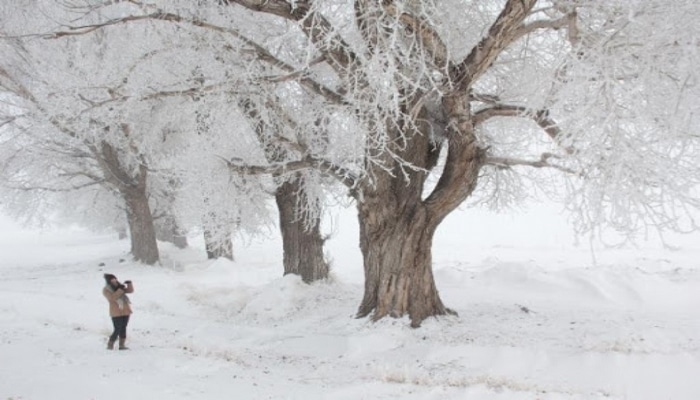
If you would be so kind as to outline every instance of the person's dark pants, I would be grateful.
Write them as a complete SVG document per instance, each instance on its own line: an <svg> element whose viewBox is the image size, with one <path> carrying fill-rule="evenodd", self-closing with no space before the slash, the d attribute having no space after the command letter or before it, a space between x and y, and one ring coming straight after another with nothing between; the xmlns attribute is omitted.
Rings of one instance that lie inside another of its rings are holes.
<svg viewBox="0 0 700 400"><path fill-rule="evenodd" d="M113 317L112 319L114 330L112 334L109 339L111 342L115 342L118 336L121 340L126 338L126 330L129 320L129 316L123 316L121 317Z"/></svg>

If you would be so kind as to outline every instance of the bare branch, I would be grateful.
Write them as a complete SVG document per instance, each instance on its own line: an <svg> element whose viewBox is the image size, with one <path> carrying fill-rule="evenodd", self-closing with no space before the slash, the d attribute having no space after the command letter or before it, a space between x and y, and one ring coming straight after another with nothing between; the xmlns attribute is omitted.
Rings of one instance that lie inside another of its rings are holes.
<svg viewBox="0 0 700 400"><path fill-rule="evenodd" d="M513 166L526 166L536 168L552 168L571 174L580 176L581 173L572 169L558 165L549 163L548 160L551 158L557 158L556 155L549 153L543 153L539 160L527 160L514 158L500 157L495 157L487 156L485 159L485 165L492 165L498 168L509 168Z"/></svg>
<svg viewBox="0 0 700 400"><path fill-rule="evenodd" d="M547 110L533 110L520 106L497 104L483 109L475 113L473 117L474 127L482 124L488 120L495 117L523 117L532 119L537 125L541 127L550 138L559 144L562 133L560 128L555 121L550 118ZM572 154L575 150L571 147L566 147L565 150L568 154Z"/></svg>
<svg viewBox="0 0 700 400"><path fill-rule="evenodd" d="M302 69L286 74L282 76L272 76L265 78L270 82L286 82L296 80L301 77L308 72L308 68L312 67L325 61L325 57L319 57L307 63L309 64Z"/></svg>
<svg viewBox="0 0 700 400"><path fill-rule="evenodd" d="M6 83L0 83L1 86L6 88L14 94L34 105L39 112L44 115L49 115L49 114L40 102L36 98L22 83L18 81L2 67L0 65L0 77L4 77L9 82L10 86ZM54 117L49 117L48 121L61 132L71 137L77 137L77 134Z"/></svg>
<svg viewBox="0 0 700 400"><path fill-rule="evenodd" d="M317 171L324 173L334 178L348 188L353 193L357 186L359 180L355 173L352 172L346 168L325 160L311 156L309 158L314 164Z"/></svg>
<svg viewBox="0 0 700 400"><path fill-rule="evenodd" d="M515 41L523 37L528 35L533 32L539 30L549 29L558 30L570 26L570 21L571 19L569 15L553 20L539 20L523 25L517 29L513 38L512 41Z"/></svg>
<svg viewBox="0 0 700 400"><path fill-rule="evenodd" d="M500 97L494 95L479 93L471 93L470 96L469 100L472 101L477 101L488 104L496 104L500 102Z"/></svg>
<svg viewBox="0 0 700 400"><path fill-rule="evenodd" d="M249 99L241 99L238 104L253 123L253 127L262 145L267 141L263 139L265 133L273 138L272 142L273 150L266 146L266 157L274 168L265 167L255 170L274 175L291 171L285 170L280 170L276 167L288 163L284 161L286 151L282 147L299 153L306 162L306 166L298 169L313 168L338 180L350 189L354 189L358 181L357 177L350 170L317 156L313 155L308 145L291 140L282 135L280 131L270 126L260 118L260 114L254 102ZM299 129L297 122L284 110L280 107L279 102L268 98L265 102L265 107L275 112L283 126L288 126L295 130Z"/></svg>
<svg viewBox="0 0 700 400"><path fill-rule="evenodd" d="M262 12L279 16L291 20L298 21L305 17L309 11L311 2L308 0L298 0L293 2L293 4L285 0L222 0L222 3L227 5L236 4L256 12Z"/></svg>
<svg viewBox="0 0 700 400"><path fill-rule="evenodd" d="M14 94L22 98L31 102L36 103L36 100L30 91L20 82L19 82L0 65L0 78L5 78L6 82L0 81L0 87L3 87Z"/></svg>
<svg viewBox="0 0 700 400"><path fill-rule="evenodd" d="M378 45L380 35L379 24L379 18L381 18L380 7L374 0L354 0L354 19L358 29L364 40L365 45L366 45L371 53L374 53Z"/></svg>
<svg viewBox="0 0 700 400"><path fill-rule="evenodd" d="M312 0L304 0L287 1L282 0L223 0L223 4L237 4L250 10L275 15L293 21L299 22L304 33L309 37L316 47L324 56L326 60L339 76L343 76L351 65L357 61L357 57L352 51L350 46L340 36L329 21L319 13L312 10Z"/></svg>
<svg viewBox="0 0 700 400"><path fill-rule="evenodd" d="M194 97L203 94L213 92L217 90L229 87L232 82L225 82L209 85L199 86L175 90L159 91L140 96L120 95L113 90L108 90L111 97L105 100L97 101L90 100L79 94L78 97L90 105L90 106L80 111L73 119L78 117L97 108L117 103L122 103L130 100L134 100L144 101L175 97Z"/></svg>
<svg viewBox="0 0 700 400"><path fill-rule="evenodd" d="M139 183L134 180L141 178L145 179L145 177L132 178L127 172L123 170L119 157L118 151L110 144L102 140L99 147L92 144L88 146L91 151L94 155L101 169L105 175L105 182L120 190L129 189L134 187ZM142 167L140 169L141 174L145 172Z"/></svg>
<svg viewBox="0 0 700 400"><path fill-rule="evenodd" d="M245 175L281 175L287 173L313 168L311 160L307 158L305 159L267 165L255 165L243 164L242 160L235 158L228 160L223 159L226 163L230 171Z"/></svg>
<svg viewBox="0 0 700 400"><path fill-rule="evenodd" d="M148 20L153 21L162 21L187 24L225 34L231 35L253 49L254 53L258 59L284 71L291 74L298 74L296 78L300 84L310 91L320 95L329 101L338 104L345 104L344 98L333 90L301 73L293 66L274 56L262 46L242 34L238 30L224 27L196 19L186 18L176 14L159 12L141 15L132 15L107 21L97 24L74 27L67 31L56 32L40 35L36 35L48 39L55 39L70 36L84 35L110 26Z"/></svg>
<svg viewBox="0 0 700 400"><path fill-rule="evenodd" d="M577 13L575 10L568 14L568 39L572 45L577 46L580 42L580 30L577 23Z"/></svg>
<svg viewBox="0 0 700 400"><path fill-rule="evenodd" d="M14 116L7 119L0 121L0 128L1 128L6 125L12 124L17 118L18 117Z"/></svg>
<svg viewBox="0 0 700 400"><path fill-rule="evenodd" d="M398 18L409 30L415 34L421 45L428 53L432 58L434 64L441 69L447 66L449 62L448 51L446 46L438 34L427 22L420 18L400 10L393 0L384 2L384 9L388 14Z"/></svg>
<svg viewBox="0 0 700 400"><path fill-rule="evenodd" d="M237 159L226 160L220 157L227 165L230 171L245 175L277 175L277 176L304 170L311 169L324 173L335 178L350 189L354 189L357 183L356 177L347 169L325 160L319 159L308 155L299 160L292 161L267 165L250 165L241 163L243 160Z"/></svg>
<svg viewBox="0 0 700 400"><path fill-rule="evenodd" d="M66 172L58 174L58 176L63 177L71 178L80 177L84 177L89 179L94 183L100 184L105 182L104 178L98 176L84 171L78 171L76 172Z"/></svg>
<svg viewBox="0 0 700 400"><path fill-rule="evenodd" d="M503 50L516 39L522 23L534 6L537 0L508 0L502 11L490 28L487 34L471 51L463 62L451 68L451 80L457 85L456 90L467 89L484 73Z"/></svg>
<svg viewBox="0 0 700 400"><path fill-rule="evenodd" d="M56 192L66 192L73 191L96 185L101 185L104 181L100 180L97 180L78 185L71 185L68 187L51 187L35 185L14 185L5 183L1 183L0 186L10 190L27 191L33 191Z"/></svg>
<svg viewBox="0 0 700 400"><path fill-rule="evenodd" d="M578 15L577 11L576 6L570 4L566 4L562 3L562 4L555 5L555 9L564 14L567 21L567 29L568 39L572 46L577 46L580 42L580 30L577 23L578 19Z"/></svg>

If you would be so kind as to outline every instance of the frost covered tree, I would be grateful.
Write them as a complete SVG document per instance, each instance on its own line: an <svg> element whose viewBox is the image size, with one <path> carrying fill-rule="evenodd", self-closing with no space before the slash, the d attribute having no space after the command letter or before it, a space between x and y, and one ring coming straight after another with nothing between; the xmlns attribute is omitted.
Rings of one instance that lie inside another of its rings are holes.
<svg viewBox="0 0 700 400"><path fill-rule="evenodd" d="M263 68L250 67L247 50L232 46L229 42L232 31L210 24L195 22L194 17L222 18L204 9L180 9L188 18L174 14L157 14L133 15L120 19L114 17L135 12L153 11L153 4L133 2L118 4L96 2L88 3L61 3L50 1L28 1L33 4L51 9L58 7L76 16L72 21L63 20L65 26L84 24L82 28L66 30L46 29L42 35L25 28L26 35L8 35L13 40L29 39L49 41L89 43L91 36L115 38L104 40L105 46L112 56L119 51L118 62L106 68L123 77L123 84L115 77L111 82L94 86L107 88L110 98L97 101L99 105L107 104L111 107L141 107L147 109L138 120L143 123L157 107L175 114L181 119L163 128L150 121L146 125L152 128L147 132L139 132L141 138L157 146L158 129L177 131L182 138L185 130L204 132L211 144L208 154L198 150L188 151L190 159L177 158L185 164L184 168L173 167L185 179L201 177L201 172L192 170L193 160L215 156L255 163L256 152L241 146L224 153L221 140L236 143L247 139L232 134L231 126L242 123L230 101L237 99L240 109L246 116L250 130L257 135L259 155L264 154L269 162L284 163L283 149L270 150L268 131L260 132L257 118L242 104L247 98L246 92ZM314 175L298 172L274 174L279 187L274 190L280 212L280 222L285 250L284 264L286 273L300 274L306 282L327 278L328 265L323 254L323 239L320 234L319 199L308 194L321 193L306 185ZM206 184L199 187L209 194L200 198L201 221L209 256L233 257L230 239L232 227L250 218L240 216L259 216L258 210L242 213L240 203L233 205L233 199L242 200L242 196L232 195L231 185L222 185L216 190L207 189ZM148 170L164 170L153 161L155 157L162 166L163 150L146 146L138 148L150 161ZM210 134L211 126L206 126L215 113L229 125L219 123L216 134ZM164 103L167 97L180 97L189 103L187 111L181 104ZM126 39L144 45L122 50ZM153 32L153 37L137 39L135 32ZM111 29L109 21L132 23ZM183 30L181 22L186 22L199 29ZM246 188L238 185L236 190L250 193ZM270 95L274 93L274 84L269 84ZM261 95L261 89L256 86L252 91ZM226 200L221 197L222 192L230 195ZM219 116L223 113L230 114L228 119ZM223 95L227 100L214 102ZM96 25L94 21L108 21ZM184 144L189 149L194 148L189 144ZM242 224L250 228L254 224Z"/></svg>
<svg viewBox="0 0 700 400"><path fill-rule="evenodd" d="M265 159L255 136L247 126L245 116L237 111L237 102L228 92L199 96L194 114L196 127L183 134L180 139L183 152L169 162L177 169L182 183L175 208L187 227L193 231L200 230L203 235L208 258L213 259L222 257L234 260L232 235L257 235L272 224L268 203L272 190L271 185L257 178L237 174L231 175L226 160L234 158L254 164Z"/></svg>
<svg viewBox="0 0 700 400"><path fill-rule="evenodd" d="M131 142L131 125L125 123L114 125L92 118L87 126L79 127L52 114L45 105L53 102L32 91L17 81L5 70L0 69L3 81L0 85L13 91L14 98L9 98L13 108L21 109L21 115L11 117L10 136L2 153L10 154L3 166L3 187L15 193L14 198L31 204L49 200L46 195L57 192L76 191L85 194L85 188L94 185L100 185L118 195L123 202L126 211L132 246L131 251L134 258L147 264L155 264L159 259L147 185L148 170L146 162L138 161L138 153L123 142ZM86 136L84 128L95 130ZM49 90L48 97L57 94Z"/></svg>
<svg viewBox="0 0 700 400"><path fill-rule="evenodd" d="M2 48L5 55L0 66L0 87L6 100L3 112L6 118L5 131L9 139L7 144L12 157L3 170L10 189L35 193L78 189L97 184L119 196L126 212L131 241L131 252L135 260L152 265L159 260L151 202L154 192L148 191L154 174L153 167L163 152L151 150L164 148L162 137L167 127L157 124L158 97L144 98L138 94L126 98L120 94L122 90L132 93L129 86L142 87L148 80L147 58L143 58L141 53L127 51L132 40L146 33L138 29L123 33L117 38L107 38L104 34L52 42L48 47L46 39L37 33L49 26L56 26L54 19L68 18L63 9L54 7L49 17L27 19L28 4L39 4L34 2L19 3L2 8L3 33Z"/></svg>
<svg viewBox="0 0 700 400"><path fill-rule="evenodd" d="M298 274L305 283L328 279L330 267L324 253L324 238L321 233L321 214L323 207L323 186L322 177L312 171L300 171L286 172L284 168L275 170L270 173L276 181L275 198L279 216L279 226L282 238L284 274ZM272 165L285 165L295 158L283 144L287 142L284 135L288 125L295 126L293 119L278 106L281 99L266 102L262 99L256 100L252 96L239 100L239 106L246 116L264 150L266 161ZM234 172L248 173L247 168L241 168L231 163L230 165ZM268 170L263 168L263 173Z"/></svg>
<svg viewBox="0 0 700 400"><path fill-rule="evenodd" d="M298 142L296 166L313 168L339 177L357 200L365 275L365 293L357 316L372 315L372 319L409 314L413 327L429 316L450 313L440 299L432 274L430 251L434 234L441 221L468 198L494 199L498 202L534 184L546 191L551 184L568 190L568 202L585 230L607 222L625 233L650 225L660 228L695 228L687 208L698 208L698 199L691 191L698 187L698 136L692 130L698 119L693 112L698 96L694 64L697 59L699 6L694 2L558 1L515 0L485 3L468 1L276 1L230 0L231 13L244 8L259 15L261 27L283 23L295 26L298 34L285 40L306 42L301 63L278 63L279 79L293 80L321 103L314 118L298 122L307 130L319 131L325 152ZM430 173L436 174L434 186L428 186Z"/></svg>
<svg viewBox="0 0 700 400"><path fill-rule="evenodd" d="M414 327L428 317L450 313L441 300L433 278L431 255L432 239L442 220L467 200L506 205L539 191L562 193L583 232L607 223L625 234L649 227L661 229L697 229L691 213L698 208L697 187L700 179L696 106L698 99L697 66L700 4L689 0L676 1L510 0L483 2L464 0L327 0L226 0L189 2L153 1L106 3L92 14L97 21L80 21L54 35L59 36L84 35L105 29L116 30L148 21L154 30L203 31L215 33L220 55L231 54L244 66L228 84L230 94L239 100L256 99L254 112L269 130L261 148L284 149L283 159L228 159L232 172L288 174L310 171L338 179L357 203L365 276L365 292L357 314L373 318L409 316ZM117 7L121 13L106 12Z"/></svg>

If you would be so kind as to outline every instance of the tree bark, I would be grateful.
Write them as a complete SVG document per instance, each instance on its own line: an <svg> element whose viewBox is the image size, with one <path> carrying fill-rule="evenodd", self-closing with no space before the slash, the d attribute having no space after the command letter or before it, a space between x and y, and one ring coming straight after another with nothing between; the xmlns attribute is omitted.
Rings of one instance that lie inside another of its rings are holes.
<svg viewBox="0 0 700 400"><path fill-rule="evenodd" d="M280 221L280 228L283 244L283 258L284 274L296 274L301 276L303 281L307 283L328 278L329 270L329 265L324 256L324 241L320 232L320 218L308 220L301 215L303 207L314 207L323 208L322 204L310 205L301 179L297 176L291 176L276 189L275 195ZM265 157L271 163L287 162L288 152L280 143L272 142L266 137L276 129L270 126L261 118L256 104L250 99L239 100L239 105L249 118L261 144L265 149ZM279 174L272 174L277 178L284 178Z"/></svg>
<svg viewBox="0 0 700 400"><path fill-rule="evenodd" d="M154 223L145 188L139 187L125 190L124 197L126 205L128 222L131 242L131 252L135 261L143 262L148 265L152 265L159 261L159 253L157 245Z"/></svg>
<svg viewBox="0 0 700 400"><path fill-rule="evenodd" d="M96 146L90 146L104 174L106 182L119 192L125 203L131 243L131 252L135 261L142 262L148 265L152 265L158 262L159 258L154 221L148 199L147 189L148 169L144 164L139 165L137 172L131 173L122 165L118 151L109 143L103 140ZM129 130L127 125L121 125L122 132L128 137Z"/></svg>
<svg viewBox="0 0 700 400"><path fill-rule="evenodd" d="M417 327L428 317L455 313L442 304L433 276L431 250L435 231L444 218L474 191L483 162L468 117L464 125L444 127L447 137L436 141L428 134L444 119L444 115L434 115L424 108L417 117L419 122L413 131L392 133L398 138L403 137L408 144L400 150L401 157L417 168L406 168L386 154L378 154L384 161L377 164L394 165L391 173L378 169L370 173L375 181L363 183L358 202L358 215L360 230L360 245L363 255L365 278L365 293L357 315L363 317L372 313L372 319L377 320L386 316L399 317L409 315L412 327ZM436 188L423 200L427 172L436 166L442 147L447 144L446 162ZM445 104L445 114L470 116L466 95L450 102L433 99Z"/></svg>
<svg viewBox="0 0 700 400"><path fill-rule="evenodd" d="M411 202L399 208L394 204L386 202L387 198L383 196L378 196L371 200L358 203L358 208L360 231L360 245L363 255L365 278L365 293L356 316L363 317L373 312L371 319L376 321L386 316L396 317L409 316L412 327L418 327L424 319L429 317L455 313L443 305L436 287L432 271L432 257L431 252L433 237L439 222L431 218L426 207L419 202Z"/></svg>
<svg viewBox="0 0 700 400"><path fill-rule="evenodd" d="M309 221L299 215L299 204L306 204L308 200L303 188L303 183L296 179L282 183L276 191L275 197L279 212L280 227L283 243L283 253L284 275L291 274L299 275L305 283L309 283L328 278L329 270L329 265L324 256L323 247L325 241L320 232L320 217Z"/></svg>

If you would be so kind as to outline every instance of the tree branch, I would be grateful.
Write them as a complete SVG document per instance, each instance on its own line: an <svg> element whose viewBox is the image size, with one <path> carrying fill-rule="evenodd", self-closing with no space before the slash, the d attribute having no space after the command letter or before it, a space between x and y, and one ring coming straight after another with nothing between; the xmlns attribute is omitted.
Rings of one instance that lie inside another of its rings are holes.
<svg viewBox="0 0 700 400"><path fill-rule="evenodd" d="M287 170L280 170L278 166L290 163L283 161L287 153L282 147L283 146L301 154L305 164L295 164L299 161L293 161L292 167L300 169L313 168L338 180L352 191L355 187L358 181L357 177L348 169L319 157L312 155L311 149L306 144L292 141L281 134L282 127L288 127L298 131L299 127L296 121L280 107L278 102L273 99L266 99L265 104L266 108L275 112L280 121L279 127L271 126L261 118L256 104L250 99L240 99L239 105L246 115L253 123L253 128L260 142L265 149L266 158L273 168L265 167L261 169L255 168L255 172L268 173L274 175L291 171ZM273 140L264 140L265 134L270 135ZM269 145L274 146L272 150L269 150Z"/></svg>
<svg viewBox="0 0 700 400"><path fill-rule="evenodd" d="M119 159L118 152L113 146L104 140L101 140L99 149L96 145L89 145L89 147L105 176L105 181L121 191L136 188L139 182L134 182L137 178L132 177L125 171L123 169Z"/></svg>
<svg viewBox="0 0 700 400"><path fill-rule="evenodd" d="M15 79L0 65L0 78L5 78L5 82L0 81L0 87L4 87L10 92L24 99L36 104L36 100L32 93L20 82Z"/></svg>
<svg viewBox="0 0 700 400"><path fill-rule="evenodd" d="M469 101L476 101L488 104L496 104L500 102L501 101L499 96L495 95L480 93L470 93Z"/></svg>
<svg viewBox="0 0 700 400"><path fill-rule="evenodd" d="M334 178L349 189L353 193L359 182L358 176L346 168L343 167L326 160L310 156L311 161L314 163L315 167L319 172L324 173Z"/></svg>
<svg viewBox="0 0 700 400"><path fill-rule="evenodd" d="M326 174L335 178L350 189L354 189L357 183L356 177L348 170L331 162L308 155L299 160L285 162L266 165L254 165L242 164L240 159L235 159L227 160L219 156L227 165L230 171L245 175L281 175L308 169L313 169Z"/></svg>
<svg viewBox="0 0 700 400"><path fill-rule="evenodd" d="M363 39L371 54L374 54L376 50L380 35L379 20L381 18L380 7L374 0L354 0L354 20L359 32Z"/></svg>
<svg viewBox="0 0 700 400"><path fill-rule="evenodd" d="M277 16L300 23L300 27L324 56L326 60L339 76L343 76L351 65L357 61L357 57L352 51L350 46L335 32L331 23L319 13L312 10L312 0L296 0L292 1L278 0L221 0L225 5L235 4L256 12L261 12Z"/></svg>
<svg viewBox="0 0 700 400"><path fill-rule="evenodd" d="M0 122L0 128L1 128L6 125L12 124L17 118L18 117L14 116L1 121Z"/></svg>
<svg viewBox="0 0 700 400"><path fill-rule="evenodd" d="M51 187L31 185L25 185L17 186L10 184L2 183L0 186L12 190L27 191L31 191L60 192L67 192L77 190L96 185L102 184L104 181L91 181L83 184L77 185L72 185L69 187L62 188L58 187Z"/></svg>
<svg viewBox="0 0 700 400"><path fill-rule="evenodd" d="M447 47L442 40L438 33L424 20L411 14L405 12L401 12L393 0L383 2L385 12L390 15L398 18L409 30L415 34L423 49L425 49L432 59L433 63L440 69L447 67L449 60Z"/></svg>
<svg viewBox="0 0 700 400"><path fill-rule="evenodd" d="M333 90L301 73L293 66L276 57L264 48L235 29L220 26L196 19L186 18L176 14L161 12L141 15L132 15L91 25L87 25L70 28L70 30L37 35L46 39L56 39L68 36L84 35L110 26L148 20L188 24L197 27L225 34L231 35L253 49L255 54L258 59L284 71L290 74L297 74L298 82L304 87L312 92L320 95L329 101L338 104L345 104L344 98Z"/></svg>
<svg viewBox="0 0 700 400"><path fill-rule="evenodd" d="M564 19L565 18L567 22L567 38L571 45L575 47L580 43L580 30L577 23L578 17L576 6L573 4L560 3L562 4L555 4L555 9L565 15Z"/></svg>
<svg viewBox="0 0 700 400"><path fill-rule="evenodd" d="M565 27L569 27L571 18L568 14L558 19L552 20L539 20L520 26L515 32L512 42L516 41L521 38L528 35L533 32L537 30L550 29L557 30L561 29Z"/></svg>
<svg viewBox="0 0 700 400"><path fill-rule="evenodd" d="M516 39L522 23L534 6L537 0L508 0L502 11L490 28L487 34L471 51L462 63L451 67L450 76L457 90L464 90L468 88L484 73L503 50Z"/></svg>
<svg viewBox="0 0 700 400"><path fill-rule="evenodd" d="M495 157L487 156L485 159L485 165L492 165L498 168L509 168L513 166L526 166L536 168L553 168L570 174L581 175L581 173L569 168L550 163L547 161L551 158L559 158L555 155L550 153L543 153L539 160L528 160L503 157Z"/></svg>
<svg viewBox="0 0 700 400"><path fill-rule="evenodd" d="M89 179L94 183L100 184L105 182L105 179L93 174L87 172L81 171L77 171L79 172L69 172L59 173L58 176L63 177L71 178L78 177L84 177Z"/></svg>
<svg viewBox="0 0 700 400"><path fill-rule="evenodd" d="M542 128L545 132L555 143L559 144L560 139L562 132L560 128L556 122L550 118L547 110L533 110L520 106L498 104L483 109L473 114L473 122L475 127L480 125L492 118L499 117L524 117L532 119L541 128ZM571 146L563 149L569 154L573 154L574 150Z"/></svg>
<svg viewBox="0 0 700 400"><path fill-rule="evenodd" d="M0 77L4 77L8 81L11 86L5 83L0 82L0 86L4 87L12 93L29 102L43 115L47 116L49 123L55 127L61 132L71 137L76 138L77 136L76 132L65 126L55 117L50 117L48 112L36 98L23 84L12 77L5 69L0 66Z"/></svg>

